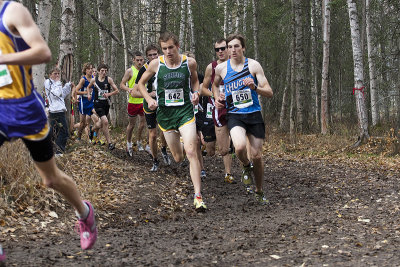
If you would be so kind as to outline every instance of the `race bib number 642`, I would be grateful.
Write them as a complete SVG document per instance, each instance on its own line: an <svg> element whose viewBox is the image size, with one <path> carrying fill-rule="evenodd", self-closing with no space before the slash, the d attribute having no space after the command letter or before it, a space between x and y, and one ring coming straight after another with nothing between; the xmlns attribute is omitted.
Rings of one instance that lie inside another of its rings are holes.
<svg viewBox="0 0 400 267"><path fill-rule="evenodd" d="M168 106L179 106L184 105L184 95L183 88L179 88L181 89L165 89L165 105Z"/></svg>

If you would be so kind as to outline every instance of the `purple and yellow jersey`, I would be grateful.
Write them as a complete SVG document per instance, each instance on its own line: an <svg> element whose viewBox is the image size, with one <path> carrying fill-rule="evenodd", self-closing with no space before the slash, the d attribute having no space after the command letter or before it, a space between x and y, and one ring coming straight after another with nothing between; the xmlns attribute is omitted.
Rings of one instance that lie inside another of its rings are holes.
<svg viewBox="0 0 400 267"><path fill-rule="evenodd" d="M2 65L0 69L0 77L8 76L7 82L0 83L0 134L4 136L8 139L15 138L23 138L31 140L39 140L43 139L48 135L49 131L43 98L35 91L32 79L32 69L30 65ZM30 48L22 38L12 33L4 23L3 18L8 6L12 2L4 1L0 8L0 53L5 54L21 52Z"/></svg>
<svg viewBox="0 0 400 267"><path fill-rule="evenodd" d="M31 94L33 88L32 69L30 65L23 66L19 65L7 65L9 71L13 82L11 84L1 87L0 92L0 99L22 98ZM4 1L1 7L0 16L0 49L2 54L14 53L18 52L23 51L30 48L22 38L12 33L4 23L3 18L4 13L10 3L9 1Z"/></svg>

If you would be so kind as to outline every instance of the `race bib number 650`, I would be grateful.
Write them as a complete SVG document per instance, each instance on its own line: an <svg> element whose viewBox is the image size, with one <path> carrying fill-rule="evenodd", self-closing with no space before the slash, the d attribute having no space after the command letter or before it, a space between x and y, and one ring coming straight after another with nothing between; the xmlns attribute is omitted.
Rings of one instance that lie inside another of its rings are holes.
<svg viewBox="0 0 400 267"><path fill-rule="evenodd" d="M238 108L245 108L250 106L253 105L253 101L251 93L251 90L247 88L247 89L238 90L236 91L232 91L232 95L233 101L234 106Z"/></svg>

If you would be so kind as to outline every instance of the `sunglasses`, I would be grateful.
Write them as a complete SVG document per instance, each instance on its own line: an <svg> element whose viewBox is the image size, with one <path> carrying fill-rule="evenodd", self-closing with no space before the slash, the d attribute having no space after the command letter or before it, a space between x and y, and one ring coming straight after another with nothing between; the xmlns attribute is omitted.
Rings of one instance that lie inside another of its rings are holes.
<svg viewBox="0 0 400 267"><path fill-rule="evenodd" d="M224 51L225 51L226 47L217 47L219 48L214 48L215 52Z"/></svg>

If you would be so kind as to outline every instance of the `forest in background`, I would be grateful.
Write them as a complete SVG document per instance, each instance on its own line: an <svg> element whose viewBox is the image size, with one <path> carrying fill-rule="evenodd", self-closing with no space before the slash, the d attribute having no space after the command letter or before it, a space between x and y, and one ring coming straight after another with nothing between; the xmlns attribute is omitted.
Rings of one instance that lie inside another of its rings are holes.
<svg viewBox="0 0 400 267"><path fill-rule="evenodd" d="M298 133L335 133L344 124L350 129L355 129L360 137L369 137L370 129L398 129L400 110L399 83L400 51L400 3L396 0L291 0L164 0L160 1L138 0L98 0L94 1L80 0L22 0L24 4L29 8L48 42L53 54L53 59L47 70L54 64L63 64L63 55L73 54L73 81L78 81L82 64L89 61L97 65L103 61L110 66L110 75L119 83L126 67L131 65L131 53L138 50L143 52L148 43L157 41L160 32L167 30L175 33L180 38L182 51L190 50L195 53L200 73L204 73L205 68L214 58L213 44L215 40L235 32L242 33L247 39L246 55L260 62L274 91L274 97L270 100L263 99L263 110L267 123L278 126L283 132ZM114 126L123 126L125 122L126 95L122 92L113 102L112 121Z"/></svg>

